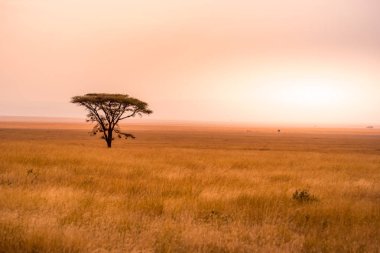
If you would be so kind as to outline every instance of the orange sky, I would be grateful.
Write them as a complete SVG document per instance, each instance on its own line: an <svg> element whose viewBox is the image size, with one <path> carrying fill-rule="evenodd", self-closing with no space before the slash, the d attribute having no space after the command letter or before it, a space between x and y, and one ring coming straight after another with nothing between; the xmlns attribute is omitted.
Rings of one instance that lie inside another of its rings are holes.
<svg viewBox="0 0 380 253"><path fill-rule="evenodd" d="M332 124L380 124L380 0L272 0L260 1L194 0L190 1L168 0L143 0L137 1L115 0L0 0L0 115L84 117L83 109L69 103L70 97L91 92L105 92L128 93L148 102L155 113L150 118L160 120L189 120L234 122Z"/></svg>

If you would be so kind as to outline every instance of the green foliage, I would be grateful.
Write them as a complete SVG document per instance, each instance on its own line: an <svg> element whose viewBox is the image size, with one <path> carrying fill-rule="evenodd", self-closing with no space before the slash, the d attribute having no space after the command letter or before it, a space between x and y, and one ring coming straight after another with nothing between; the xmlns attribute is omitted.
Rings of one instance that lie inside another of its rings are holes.
<svg viewBox="0 0 380 253"><path fill-rule="evenodd" d="M112 134L115 133L120 138L124 137L125 139L130 138L134 139L136 137L128 133L121 132L118 123L122 120L127 118L134 117L137 115L141 116L144 114L150 114L154 112L149 109L147 103L135 98L131 97L127 94L117 94L95 93L90 93L83 96L76 96L72 98L71 102L85 107L88 113L87 118L87 122L96 122L96 124L90 133L94 135L101 133L101 138L105 140L109 148L114 139Z"/></svg>
<svg viewBox="0 0 380 253"><path fill-rule="evenodd" d="M147 103L135 98L131 97L127 94L117 94L95 93L90 93L83 96L76 96L72 98L71 102L86 106L89 105L103 107L104 110L112 110L116 112L122 112L120 113L129 112L134 112L140 114L151 114L153 111L149 109ZM117 109L120 105L121 109Z"/></svg>

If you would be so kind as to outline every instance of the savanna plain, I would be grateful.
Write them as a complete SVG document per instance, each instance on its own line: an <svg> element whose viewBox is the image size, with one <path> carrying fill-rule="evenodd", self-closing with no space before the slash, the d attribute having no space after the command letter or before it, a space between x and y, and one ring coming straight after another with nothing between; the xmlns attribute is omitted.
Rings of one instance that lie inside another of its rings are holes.
<svg viewBox="0 0 380 253"><path fill-rule="evenodd" d="M246 126L180 125L127 125L123 128L137 136L136 140L115 140L111 149L107 148L104 141L87 133L92 127L86 124L50 123L3 123L0 127L0 252L380 252L380 131L376 129L283 128L279 134L275 128L259 128Z"/></svg>

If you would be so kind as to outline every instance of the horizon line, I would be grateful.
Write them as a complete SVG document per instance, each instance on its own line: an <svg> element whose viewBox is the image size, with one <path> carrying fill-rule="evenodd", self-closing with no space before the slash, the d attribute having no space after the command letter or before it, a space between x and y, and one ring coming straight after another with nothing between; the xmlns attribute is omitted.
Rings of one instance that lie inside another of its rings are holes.
<svg viewBox="0 0 380 253"><path fill-rule="evenodd" d="M268 127L300 127L323 128L380 128L380 123L374 124L352 123L320 123L322 124L314 123L296 123L274 122L234 121L216 121L194 120L186 120L156 119L141 118L138 123L135 119L130 119L129 123L134 125L143 124L165 124L184 125L204 125L245 126ZM87 123L84 118L76 117L67 117L45 116L4 115L3 115L0 115L0 122L35 123L79 123L83 124ZM129 124L126 122L122 122L119 124Z"/></svg>

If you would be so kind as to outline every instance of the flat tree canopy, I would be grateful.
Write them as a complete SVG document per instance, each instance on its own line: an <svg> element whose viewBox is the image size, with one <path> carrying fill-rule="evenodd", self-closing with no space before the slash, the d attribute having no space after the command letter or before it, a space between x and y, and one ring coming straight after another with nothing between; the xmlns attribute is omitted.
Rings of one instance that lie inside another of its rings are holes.
<svg viewBox="0 0 380 253"><path fill-rule="evenodd" d="M87 122L97 122L91 133L95 135L101 133L109 148L112 146L113 134L114 132L119 138L126 137L136 138L131 134L121 132L118 124L120 120L136 116L137 115L141 116L144 114L150 114L153 112L148 107L147 103L132 97L126 94L117 94L95 93L90 93L83 96L76 96L72 98L71 102L85 107L88 113L87 116Z"/></svg>

